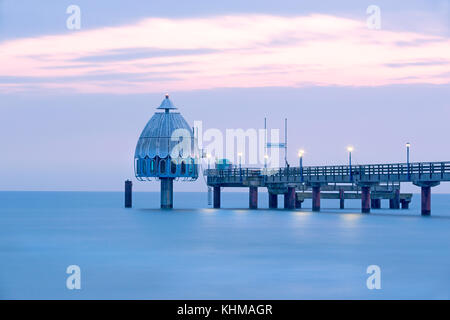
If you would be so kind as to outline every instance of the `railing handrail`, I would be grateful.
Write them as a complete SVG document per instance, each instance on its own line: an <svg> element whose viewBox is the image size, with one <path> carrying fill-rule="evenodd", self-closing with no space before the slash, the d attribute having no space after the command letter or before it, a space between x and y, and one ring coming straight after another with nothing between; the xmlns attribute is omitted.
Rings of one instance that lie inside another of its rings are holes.
<svg viewBox="0 0 450 320"><path fill-rule="evenodd" d="M224 175L229 176L255 176L282 175L323 176L364 175L379 175L383 174L390 175L394 174L398 175L403 174L415 174L450 173L450 161L442 161L440 162L421 162L399 163L369 164L359 165L361 164L322 166L302 166L302 171L299 167L263 168L250 168L244 167L238 168L234 167L230 169L209 169L205 170L205 175L210 176Z"/></svg>

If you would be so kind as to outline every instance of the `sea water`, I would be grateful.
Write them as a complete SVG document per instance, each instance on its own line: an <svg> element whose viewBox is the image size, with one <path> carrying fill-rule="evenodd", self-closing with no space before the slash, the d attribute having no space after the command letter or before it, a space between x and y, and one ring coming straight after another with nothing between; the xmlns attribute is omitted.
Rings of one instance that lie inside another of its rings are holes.
<svg viewBox="0 0 450 320"><path fill-rule="evenodd" d="M321 213L311 212L311 201L305 201L303 210L267 210L267 193L260 192L258 210L248 210L248 193L222 193L222 209L207 208L207 193L175 193L174 210L159 210L159 193L133 193L133 209L123 209L123 192L0 192L0 299L399 299L450 299L450 195L432 195L432 217L420 217L420 196L415 194L409 210L387 210L387 201L382 203L383 209L373 210L371 214L360 214L360 201L346 200L347 209L339 210L339 200L323 200ZM65 282L69 276L66 272L69 265L79 266L81 289L69 290ZM371 275L367 273L367 267L372 265L380 266L380 289L368 289L367 280Z"/></svg>

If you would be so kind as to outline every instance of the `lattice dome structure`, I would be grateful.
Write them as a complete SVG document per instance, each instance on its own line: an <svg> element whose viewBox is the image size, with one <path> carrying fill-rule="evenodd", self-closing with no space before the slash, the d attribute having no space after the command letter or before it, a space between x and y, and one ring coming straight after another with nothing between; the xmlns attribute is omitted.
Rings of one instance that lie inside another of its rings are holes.
<svg viewBox="0 0 450 320"><path fill-rule="evenodd" d="M157 109L164 110L163 112L156 112L148 122L142 132L140 136L136 147L134 161L136 178L141 181L148 180L161 180L161 207L172 207L172 203L171 199L166 199L170 203L163 205L163 193L172 199L173 180L184 180L193 181L198 178L198 166L199 154L194 131L179 112L172 112L177 109L166 94L165 98Z"/></svg>

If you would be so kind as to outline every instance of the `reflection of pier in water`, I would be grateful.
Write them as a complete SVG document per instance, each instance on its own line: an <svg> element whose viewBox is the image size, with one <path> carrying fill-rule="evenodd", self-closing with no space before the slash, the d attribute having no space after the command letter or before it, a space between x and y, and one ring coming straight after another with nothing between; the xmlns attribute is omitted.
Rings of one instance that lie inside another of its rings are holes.
<svg viewBox="0 0 450 320"><path fill-rule="evenodd" d="M389 199L390 208L395 209L401 208L408 209L412 194L400 194L400 182L411 182L415 185L421 187L421 209L422 215L431 215L431 187L437 186L443 181L450 181L450 162L422 162L420 163L408 163L340 166L295 167L272 169L236 168L218 169L209 169L205 171L208 186L214 187L214 208L220 208L220 191L222 187L249 187L249 208L257 209L258 187L267 187L269 194L269 208L278 208L278 194L284 194L284 208L289 209L300 208L304 199L312 198L312 211L320 211L320 199L340 199L340 208L344 208L344 199L361 199L362 212L369 213L371 208L375 209L380 208L382 199Z"/></svg>

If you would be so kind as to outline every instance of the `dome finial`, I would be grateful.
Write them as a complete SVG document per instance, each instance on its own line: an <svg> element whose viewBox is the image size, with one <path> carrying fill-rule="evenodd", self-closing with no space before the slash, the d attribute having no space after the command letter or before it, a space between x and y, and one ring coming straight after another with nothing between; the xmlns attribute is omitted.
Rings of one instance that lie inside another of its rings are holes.
<svg viewBox="0 0 450 320"><path fill-rule="evenodd" d="M167 112L171 109L177 109L173 104L169 98L169 94L167 92L165 95L165 99L163 99L162 103L161 101L161 105L156 109L163 109Z"/></svg>

